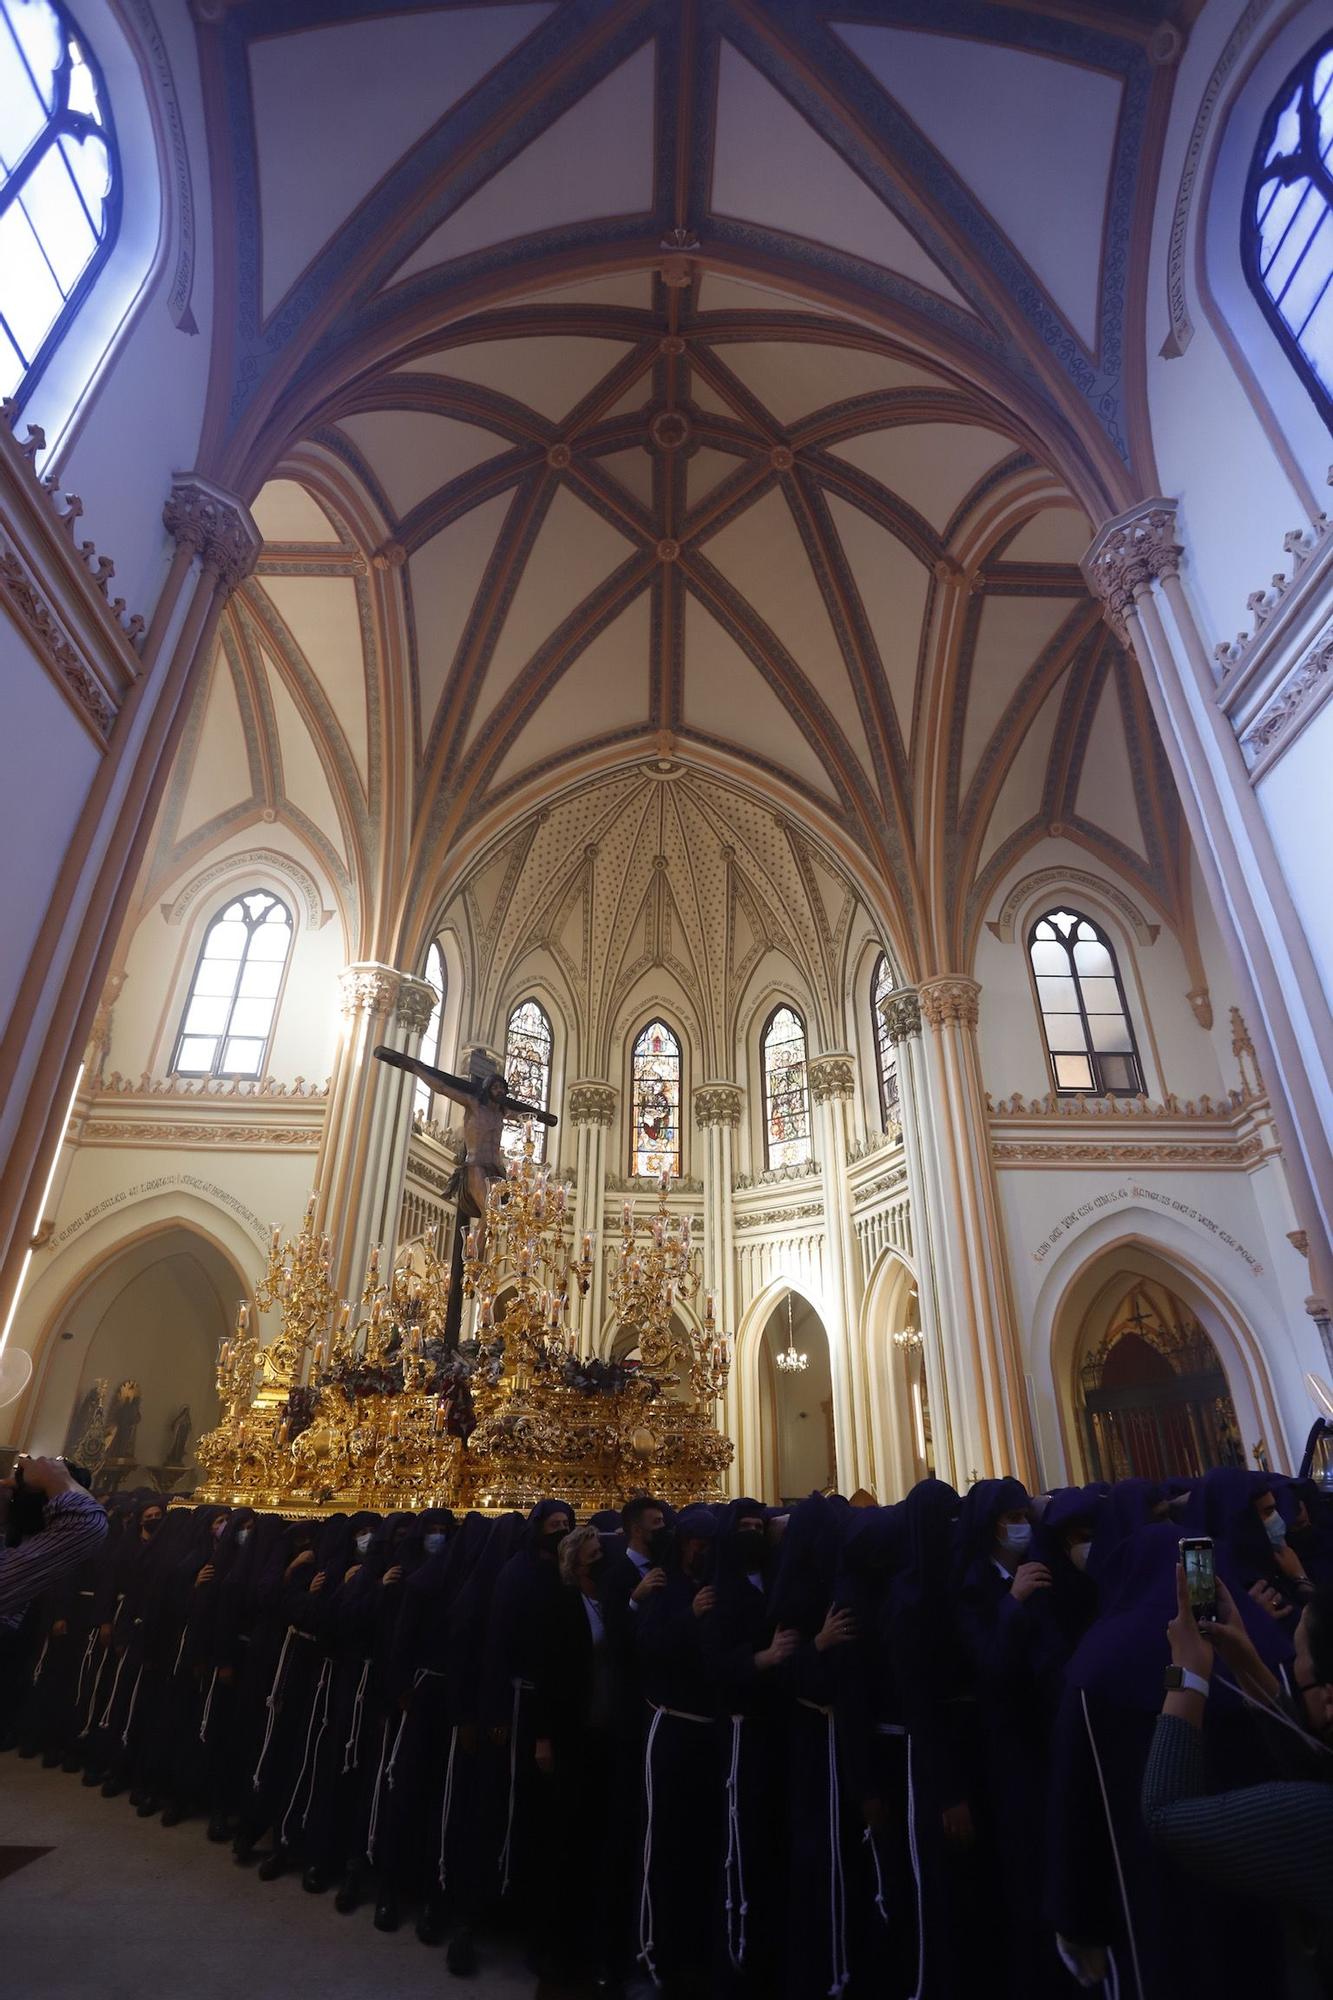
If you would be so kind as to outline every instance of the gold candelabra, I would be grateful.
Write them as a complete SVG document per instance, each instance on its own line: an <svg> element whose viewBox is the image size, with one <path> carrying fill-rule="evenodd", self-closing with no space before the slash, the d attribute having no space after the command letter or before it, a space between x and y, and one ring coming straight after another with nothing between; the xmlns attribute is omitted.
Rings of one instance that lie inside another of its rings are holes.
<svg viewBox="0 0 1333 2000"><path fill-rule="evenodd" d="M489 1184L485 1217L472 1223L465 1237L463 1251L463 1299L477 1302L477 1339L486 1342L498 1333L515 1368L524 1376L548 1370L576 1351L575 1337L565 1324L572 1287L586 1296L592 1272L591 1237L585 1234L578 1259L564 1246L569 1192L564 1184L552 1180L549 1168L536 1162L533 1129L527 1125L520 1154L511 1163L507 1177ZM503 1310L497 1323L495 1307L503 1291Z"/></svg>
<svg viewBox="0 0 1333 2000"><path fill-rule="evenodd" d="M641 1363L646 1372L665 1385L680 1384L677 1365L683 1363L692 1392L700 1403L711 1403L722 1395L730 1372L730 1336L717 1328L714 1295L706 1292L702 1328L695 1329L676 1317L676 1305L691 1306L700 1289L699 1252L693 1243L690 1216L674 1216L667 1201L672 1177L661 1175L656 1213L640 1220L630 1199L623 1203L620 1255L607 1289L619 1323L637 1333Z"/></svg>

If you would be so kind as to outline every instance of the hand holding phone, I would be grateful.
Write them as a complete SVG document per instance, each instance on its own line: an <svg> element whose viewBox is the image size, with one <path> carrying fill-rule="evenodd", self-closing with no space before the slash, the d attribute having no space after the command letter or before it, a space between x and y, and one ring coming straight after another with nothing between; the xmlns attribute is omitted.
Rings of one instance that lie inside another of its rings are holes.
<svg viewBox="0 0 1333 2000"><path fill-rule="evenodd" d="M1214 1543L1210 1537L1182 1538L1178 1543L1181 1564L1184 1572L1190 1607L1197 1622L1216 1621L1218 1612Z"/></svg>

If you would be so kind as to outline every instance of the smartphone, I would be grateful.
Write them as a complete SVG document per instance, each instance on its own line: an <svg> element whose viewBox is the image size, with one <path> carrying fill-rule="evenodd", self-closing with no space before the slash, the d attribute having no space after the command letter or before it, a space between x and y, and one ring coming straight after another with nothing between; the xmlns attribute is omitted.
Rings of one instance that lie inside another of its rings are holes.
<svg viewBox="0 0 1333 2000"><path fill-rule="evenodd" d="M1197 1620L1217 1620L1217 1603L1214 1546L1211 1538L1182 1538L1178 1545L1185 1576L1189 1602Z"/></svg>

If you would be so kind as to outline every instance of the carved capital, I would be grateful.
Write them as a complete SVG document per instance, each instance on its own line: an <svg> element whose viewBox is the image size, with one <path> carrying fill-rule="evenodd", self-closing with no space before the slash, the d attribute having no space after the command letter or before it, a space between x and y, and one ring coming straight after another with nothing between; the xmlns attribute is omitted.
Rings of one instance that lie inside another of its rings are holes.
<svg viewBox="0 0 1333 2000"><path fill-rule="evenodd" d="M891 992L880 1003L881 1016L893 1041L899 1043L920 1035L922 1026L921 1007L918 993L913 989L902 989Z"/></svg>
<svg viewBox="0 0 1333 2000"><path fill-rule="evenodd" d="M923 1018L932 1029L938 1031L948 1022L955 1022L974 1031L978 1025L980 985L967 977L950 976L924 982L919 989L920 1012Z"/></svg>
<svg viewBox="0 0 1333 2000"><path fill-rule="evenodd" d="M616 1116L619 1094L617 1088L609 1082L596 1079L579 1079L570 1085L566 1093L565 1107L568 1118L576 1125L591 1125L612 1126Z"/></svg>
<svg viewBox="0 0 1333 2000"><path fill-rule="evenodd" d="M189 474L176 479L163 512L164 525L177 543L194 551L205 569L214 573L227 595L236 589L254 569L262 544L262 536L247 507L238 498L199 475Z"/></svg>
<svg viewBox="0 0 1333 2000"><path fill-rule="evenodd" d="M812 1096L816 1104L853 1097L856 1085L856 1071L854 1058L848 1052L832 1052L809 1059L807 1072Z"/></svg>
<svg viewBox="0 0 1333 2000"><path fill-rule="evenodd" d="M395 1005L404 976L392 968L373 963L362 963L346 967L339 975L340 1005L343 1016L350 1019L358 1014L387 1014Z"/></svg>
<svg viewBox="0 0 1333 2000"><path fill-rule="evenodd" d="M729 1081L714 1080L702 1084L693 1092L693 1109L695 1121L700 1127L728 1126L737 1128L741 1119L744 1101L744 1092L742 1086Z"/></svg>
<svg viewBox="0 0 1333 2000"><path fill-rule="evenodd" d="M1175 539L1176 518L1175 503L1158 497L1144 502L1104 526L1081 562L1084 574L1092 592L1103 601L1106 617L1123 641L1127 635L1126 619L1141 594L1162 578L1178 575L1182 549Z"/></svg>
<svg viewBox="0 0 1333 2000"><path fill-rule="evenodd" d="M440 996L437 990L427 981L408 974L400 974L395 1018L410 1034L422 1034L427 1027Z"/></svg>

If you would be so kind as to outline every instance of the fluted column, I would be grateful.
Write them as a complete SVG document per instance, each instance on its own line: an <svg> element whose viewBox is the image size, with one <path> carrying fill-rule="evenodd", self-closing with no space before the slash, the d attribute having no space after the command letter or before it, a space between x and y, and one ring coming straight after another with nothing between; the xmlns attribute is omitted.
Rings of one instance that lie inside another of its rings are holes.
<svg viewBox="0 0 1333 2000"><path fill-rule="evenodd" d="M692 1104L694 1121L702 1135L702 1175L704 1195L703 1275L705 1289L714 1293L718 1326L733 1336L737 1325L737 1288L734 1228L735 1141L744 1107L744 1088L733 1081L710 1079L694 1089ZM733 1366L722 1403L721 1426L735 1442L742 1437L741 1405L743 1381L733 1352ZM728 1492L741 1492L742 1472L738 1454L727 1473Z"/></svg>
<svg viewBox="0 0 1333 2000"><path fill-rule="evenodd" d="M395 1245L414 1093L413 1078L376 1061L372 1051L380 1043L415 1055L438 996L426 981L383 964L363 963L347 966L339 978L342 1030L330 1088L328 1115L316 1173L320 1221L334 1242L333 1284L348 1297L360 1285L371 1243L382 1242L391 1253Z"/></svg>
<svg viewBox="0 0 1333 2000"><path fill-rule="evenodd" d="M938 1475L956 1484L965 1478L967 1466L959 1466L953 1443L951 1364L957 1366L944 1344L940 1262L937 1247L940 1198L932 1135L923 1112L927 1092L920 1001L914 988L893 990L881 1003L881 1013L896 1047L900 1098L900 1116L911 1201L911 1230L915 1256L923 1365L930 1406L934 1466Z"/></svg>
<svg viewBox="0 0 1333 2000"><path fill-rule="evenodd" d="M936 1241L945 1345L951 1351L950 1382L955 1469L962 1475L1015 1475L1030 1482L1038 1475L1002 1225L990 1151L990 1137L976 1041L980 987L970 977L944 976L922 982L917 993L927 1031L923 1038L927 1114L934 1154L934 1180L938 1197Z"/></svg>
<svg viewBox="0 0 1333 2000"><path fill-rule="evenodd" d="M579 1251L585 1236L590 1238L593 1269L588 1293L577 1308L571 1300L581 1354L592 1354L597 1348L604 1313L605 1263L603 1252L603 1221L607 1142L616 1118L619 1094L615 1086L606 1080L584 1078L571 1083L565 1094L565 1115L575 1131L575 1163L577 1180L574 1209L575 1252Z"/></svg>
<svg viewBox="0 0 1333 2000"><path fill-rule="evenodd" d="M838 1487L848 1495L873 1477L869 1436L868 1392L857 1327L861 1291L848 1188L847 1161L851 1131L851 1107L856 1088L855 1060L848 1051L834 1051L809 1059L807 1072L818 1134L824 1216L824 1290L832 1375Z"/></svg>
<svg viewBox="0 0 1333 2000"><path fill-rule="evenodd" d="M1261 1060L1284 1143L1284 1164L1297 1217L1307 1236L1313 1290L1333 1296L1333 1050L1333 1014L1306 935L1291 905L1287 882L1231 721L1218 704L1218 681L1180 572L1182 555L1175 502L1157 496L1103 525L1083 561L1084 575L1105 606L1107 620L1138 660L1196 850L1241 989L1246 1018L1258 1027Z"/></svg>

